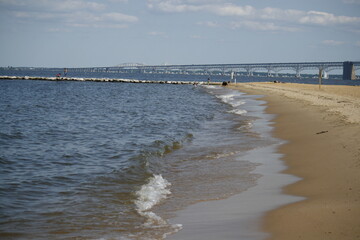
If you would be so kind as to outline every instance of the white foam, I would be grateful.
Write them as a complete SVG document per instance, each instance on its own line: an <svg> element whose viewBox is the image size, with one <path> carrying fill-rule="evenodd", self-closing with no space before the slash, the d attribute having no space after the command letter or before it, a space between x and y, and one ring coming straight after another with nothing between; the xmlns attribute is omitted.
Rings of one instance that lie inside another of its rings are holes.
<svg viewBox="0 0 360 240"><path fill-rule="evenodd" d="M167 195L172 194L168 188L171 184L165 179L160 175L155 175L151 177L148 183L142 186L140 190L136 192L137 200L135 201L136 207L137 212L142 216L146 217L148 221L144 224L148 226L155 225L162 225L167 224L165 220L158 216L154 213L150 211L153 207L161 201L167 198Z"/></svg>
<svg viewBox="0 0 360 240"><path fill-rule="evenodd" d="M209 89L213 89L218 88L218 86L208 85L204 85L202 86Z"/></svg>
<svg viewBox="0 0 360 240"><path fill-rule="evenodd" d="M236 98L242 94L236 93L229 93L231 94L221 95L217 95L217 97L223 101L223 102L228 104L234 107L238 107L246 103L245 101L242 101Z"/></svg>
<svg viewBox="0 0 360 240"><path fill-rule="evenodd" d="M240 101L238 100L233 102L230 104L234 107L238 107L245 104L245 101Z"/></svg>
<svg viewBox="0 0 360 240"><path fill-rule="evenodd" d="M242 109L235 109L229 112L239 115L243 115L247 113L247 111Z"/></svg>
<svg viewBox="0 0 360 240"><path fill-rule="evenodd" d="M166 233L163 234L162 238L165 239L167 238L167 236L174 234L178 232L183 229L183 225L181 224L172 224L173 231Z"/></svg>
<svg viewBox="0 0 360 240"><path fill-rule="evenodd" d="M242 95L238 93L228 93L230 94L218 95L217 96L218 98L225 103L231 105L234 109L228 112L233 113L240 115L243 115L247 113L247 111L243 109L239 109L240 106L245 104L247 102L238 99L239 95Z"/></svg>
<svg viewBox="0 0 360 240"><path fill-rule="evenodd" d="M233 94L227 94L225 95L217 95L217 97L221 99L223 102L228 103L229 103L235 99L233 98L237 95Z"/></svg>
<svg viewBox="0 0 360 240"><path fill-rule="evenodd" d="M252 128L253 124L252 122L247 122L246 124L242 125L239 127L237 128L240 130L245 130L243 129L248 130L251 128Z"/></svg>

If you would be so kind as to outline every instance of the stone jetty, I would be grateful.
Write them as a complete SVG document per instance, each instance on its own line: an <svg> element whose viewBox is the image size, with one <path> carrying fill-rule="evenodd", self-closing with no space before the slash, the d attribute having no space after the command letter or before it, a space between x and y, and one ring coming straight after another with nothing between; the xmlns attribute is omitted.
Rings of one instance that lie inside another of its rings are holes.
<svg viewBox="0 0 360 240"><path fill-rule="evenodd" d="M104 82L112 82L133 83L144 83L165 84L177 84L198 85L205 85L209 83L206 82L200 81L166 81L162 80L158 81L154 80L145 80L129 79L107 78L90 78L68 77L48 77L28 76L0 76L0 79L11 80L34 80L55 81L83 81ZM222 83L216 82L210 82L209 84L211 85L219 85Z"/></svg>

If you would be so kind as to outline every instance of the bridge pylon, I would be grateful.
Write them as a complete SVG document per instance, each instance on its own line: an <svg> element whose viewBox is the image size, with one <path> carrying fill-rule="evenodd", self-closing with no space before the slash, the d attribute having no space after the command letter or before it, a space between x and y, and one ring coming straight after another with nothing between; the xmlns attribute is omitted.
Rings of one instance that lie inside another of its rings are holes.
<svg viewBox="0 0 360 240"><path fill-rule="evenodd" d="M354 63L349 61L347 61L343 63L343 80L356 80L356 75L355 70Z"/></svg>

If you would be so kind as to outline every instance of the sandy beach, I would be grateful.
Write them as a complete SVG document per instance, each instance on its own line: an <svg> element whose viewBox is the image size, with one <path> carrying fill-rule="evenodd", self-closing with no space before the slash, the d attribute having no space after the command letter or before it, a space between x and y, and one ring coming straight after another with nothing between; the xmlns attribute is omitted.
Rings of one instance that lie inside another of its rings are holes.
<svg viewBox="0 0 360 240"><path fill-rule="evenodd" d="M268 213L264 221L263 229L271 234L270 239L308 239L360 239L360 110L360 87L350 86L321 86L321 89L316 85L268 83L258 83L256 84L240 84L234 87L252 94L263 94L268 104L267 112L276 114L275 123L275 136L288 141L288 143L280 147L279 152L284 154L283 159L288 167L285 172L299 177L303 180L284 188L284 193L299 196L304 196L305 200L284 206Z"/></svg>
<svg viewBox="0 0 360 240"><path fill-rule="evenodd" d="M270 154L281 159L275 168L280 170L283 163L283 168L279 174L269 173L269 169L275 166L266 165L266 161L261 162L264 155L260 152L250 153L248 157L261 163L267 175L260 179L258 186L240 194L224 200L196 204L180 212L178 216L172 221L184 223L184 229L170 239L274 239L279 240L304 239L308 240L331 239L360 239L360 93L360 87L350 86L323 86L319 89L317 85L270 83L241 83L228 86L252 95L262 95L267 105L267 113L276 115L273 121L274 131L274 137L287 141Z"/></svg>

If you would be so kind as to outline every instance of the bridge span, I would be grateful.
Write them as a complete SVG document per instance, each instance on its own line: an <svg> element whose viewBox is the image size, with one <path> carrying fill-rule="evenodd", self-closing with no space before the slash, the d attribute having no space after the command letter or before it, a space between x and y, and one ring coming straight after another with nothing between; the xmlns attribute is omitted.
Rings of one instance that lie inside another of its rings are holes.
<svg viewBox="0 0 360 240"><path fill-rule="evenodd" d="M207 75L222 74L235 74L244 73L249 76L253 76L255 72L264 72L268 74L268 76L278 76L279 72L283 71L292 72L298 77L301 77L301 73L304 71L311 70L327 74L331 71L336 70L342 70L343 74L343 79L350 80L356 79L356 75L355 71L360 69L360 61L346 62L309 62L287 63L263 63L241 64L202 64L180 65L146 65L135 63L137 64L126 64L110 67L73 68L68 68L69 71L80 72L128 72L151 73L161 73L184 74L203 74Z"/></svg>

